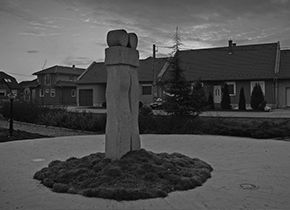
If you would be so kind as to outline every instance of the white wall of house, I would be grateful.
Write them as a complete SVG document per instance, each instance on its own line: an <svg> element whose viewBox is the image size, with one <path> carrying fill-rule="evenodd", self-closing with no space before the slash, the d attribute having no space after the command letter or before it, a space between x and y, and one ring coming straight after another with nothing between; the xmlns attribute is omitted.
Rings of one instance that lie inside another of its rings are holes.
<svg viewBox="0 0 290 210"><path fill-rule="evenodd" d="M106 89L106 84L100 84L84 85L81 84L77 85L77 106L80 106L79 97L79 90L83 90L90 89L93 91L93 106L102 106L102 103L106 101L105 95ZM139 101L140 101L144 104L149 104L153 102L152 87L152 85L150 84L139 84Z"/></svg>
<svg viewBox="0 0 290 210"><path fill-rule="evenodd" d="M153 93L152 84L139 84L139 102L140 100L143 104L147 104L147 105L153 102Z"/></svg>
<svg viewBox="0 0 290 210"><path fill-rule="evenodd" d="M96 84L92 85L77 85L77 106L79 106L79 90L84 89L92 89L93 91L93 106L101 106L103 102L105 102L106 99L105 98L106 85L104 84Z"/></svg>
<svg viewBox="0 0 290 210"><path fill-rule="evenodd" d="M76 81L78 76L76 75L71 75L61 74L57 74L57 78L56 76L57 81Z"/></svg>

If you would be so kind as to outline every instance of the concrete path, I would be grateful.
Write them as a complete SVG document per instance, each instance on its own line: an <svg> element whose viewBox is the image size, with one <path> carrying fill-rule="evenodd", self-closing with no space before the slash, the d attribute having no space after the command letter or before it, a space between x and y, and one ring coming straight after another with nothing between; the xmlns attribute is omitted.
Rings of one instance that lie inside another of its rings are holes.
<svg viewBox="0 0 290 210"><path fill-rule="evenodd" d="M62 137L4 143L0 144L0 209L7 210L14 209L37 210L90 210L95 209L150 210L167 210L216 209L221 210L252 209L271 210L276 209L287 210L290 206L290 163L290 142L267 140L256 140L252 139L217 136L183 135L145 135L141 136L143 148L156 152L179 152L192 157L197 157L207 162L213 166L214 170L211 178L202 186L192 190L169 193L168 197L162 198L124 202L94 198L87 198L79 195L63 194L55 193L43 186L36 180L32 179L34 173L47 165L50 161L58 159L63 160L73 156L80 157L95 152L104 151L104 135L97 135L93 136L82 136Z"/></svg>

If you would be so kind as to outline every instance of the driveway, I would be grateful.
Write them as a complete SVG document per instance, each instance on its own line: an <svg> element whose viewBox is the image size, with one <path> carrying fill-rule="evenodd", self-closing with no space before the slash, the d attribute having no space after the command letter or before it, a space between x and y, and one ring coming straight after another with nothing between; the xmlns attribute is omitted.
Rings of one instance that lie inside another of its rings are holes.
<svg viewBox="0 0 290 210"><path fill-rule="evenodd" d="M81 157L96 152L104 152L104 135L94 135L90 136L77 136L42 139L4 143L0 144L0 209L7 210L11 209L34 210L73 210L77 209L84 210L98 209L107 210L111 209L126 210L185 210L196 209L200 210L211 209L227 210L234 209L277 209L284 210L289 209L290 203L289 197L290 193L290 143L285 141L263 140L257 140L245 138L199 135L142 135L142 148L156 152L179 152L194 158L200 158L213 166L214 170L211 177L203 186L191 190L172 192L165 198L160 198L143 200L116 202L118 201L95 198L89 198L78 195L55 193L32 179L34 173L47 165L50 161L58 159L64 160L70 157Z"/></svg>

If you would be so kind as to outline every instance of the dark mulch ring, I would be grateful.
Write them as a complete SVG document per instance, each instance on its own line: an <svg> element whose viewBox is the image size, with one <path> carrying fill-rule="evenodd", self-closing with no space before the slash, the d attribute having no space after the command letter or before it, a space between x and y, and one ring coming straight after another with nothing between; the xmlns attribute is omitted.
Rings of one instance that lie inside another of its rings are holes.
<svg viewBox="0 0 290 210"><path fill-rule="evenodd" d="M0 128L0 142L5 142L19 140L29 139L42 138L49 137L47 136L46 136L38 134L26 132L25 131L15 130L12 132L12 136L9 135L9 130L4 128Z"/></svg>
<svg viewBox="0 0 290 210"><path fill-rule="evenodd" d="M188 190L202 185L207 179L211 177L210 173L213 169L210 165L203 161L196 158L192 158L178 153L162 153L158 154L141 149L141 150L129 152L119 160L113 161L106 159L104 153L96 153L80 158L73 157L63 161L56 160L51 162L48 166L35 173L34 179L40 180L42 184L52 189L54 192L65 193L79 194L90 197L97 197L118 200L132 200L153 198L160 197L166 197L169 192L180 190Z"/></svg>

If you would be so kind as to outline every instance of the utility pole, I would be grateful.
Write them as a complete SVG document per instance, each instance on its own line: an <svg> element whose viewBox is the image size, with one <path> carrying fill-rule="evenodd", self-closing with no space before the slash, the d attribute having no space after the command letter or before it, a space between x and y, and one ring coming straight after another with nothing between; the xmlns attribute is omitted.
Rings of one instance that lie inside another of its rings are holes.
<svg viewBox="0 0 290 210"><path fill-rule="evenodd" d="M157 45L153 44L153 59L152 63L153 75L153 86L152 90L153 92L153 97L154 101L156 100L157 96L157 84L156 80L157 80L156 76L157 78L155 68L156 51L156 46Z"/></svg>
<svg viewBox="0 0 290 210"><path fill-rule="evenodd" d="M10 114L9 129L9 136L12 137L13 135L13 104L14 96L12 92L11 92L9 96L10 102Z"/></svg>

